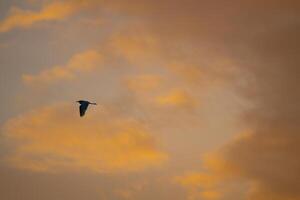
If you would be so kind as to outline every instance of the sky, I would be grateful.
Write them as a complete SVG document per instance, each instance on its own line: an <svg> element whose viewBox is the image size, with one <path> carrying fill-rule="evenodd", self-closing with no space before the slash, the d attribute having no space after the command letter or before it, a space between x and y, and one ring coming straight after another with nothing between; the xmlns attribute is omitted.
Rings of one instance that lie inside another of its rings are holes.
<svg viewBox="0 0 300 200"><path fill-rule="evenodd" d="M0 90L1 94L0 135L0 198L7 200L154 200L300 200L300 135L300 95L298 87L300 83L299 53L300 49L300 2L293 0L231 0L227 1L215 0L163 0L159 1L143 0L0 0ZM85 117L80 119L76 100L87 99L99 105L89 107Z"/></svg>

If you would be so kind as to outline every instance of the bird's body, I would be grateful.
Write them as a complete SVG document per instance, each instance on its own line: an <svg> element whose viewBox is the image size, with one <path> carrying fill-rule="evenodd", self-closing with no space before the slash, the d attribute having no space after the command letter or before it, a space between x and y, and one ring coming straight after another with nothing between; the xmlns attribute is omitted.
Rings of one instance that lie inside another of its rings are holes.
<svg viewBox="0 0 300 200"><path fill-rule="evenodd" d="M92 103L88 101L84 100L80 100L78 101L77 101L80 105L79 109L80 117L83 117L84 116L87 109L90 104L93 105L97 105L96 103Z"/></svg>

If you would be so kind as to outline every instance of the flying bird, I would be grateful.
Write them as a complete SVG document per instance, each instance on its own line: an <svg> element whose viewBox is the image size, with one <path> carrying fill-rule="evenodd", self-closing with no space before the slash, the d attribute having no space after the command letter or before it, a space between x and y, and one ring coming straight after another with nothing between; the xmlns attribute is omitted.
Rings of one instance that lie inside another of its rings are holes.
<svg viewBox="0 0 300 200"><path fill-rule="evenodd" d="M90 104L93 105L97 105L96 103L92 103L88 101L84 100L78 100L80 101L76 101L81 105L79 107L80 117L83 117L84 116L87 109Z"/></svg>

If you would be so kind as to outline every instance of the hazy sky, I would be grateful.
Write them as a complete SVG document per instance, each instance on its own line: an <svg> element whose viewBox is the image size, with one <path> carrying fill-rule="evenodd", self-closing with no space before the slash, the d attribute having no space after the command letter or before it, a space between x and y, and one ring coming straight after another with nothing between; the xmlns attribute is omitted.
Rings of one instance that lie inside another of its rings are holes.
<svg viewBox="0 0 300 200"><path fill-rule="evenodd" d="M300 200L300 134L300 96L298 87L300 80L299 56L300 48L300 2L291 0L268 0L264 1L252 0L209 1L203 0L131 0L127 1L119 0L0 0L0 89L1 95L0 134L0 198L7 200L165 200ZM85 99L97 102L98 106L90 107L85 117L80 119L76 100Z"/></svg>

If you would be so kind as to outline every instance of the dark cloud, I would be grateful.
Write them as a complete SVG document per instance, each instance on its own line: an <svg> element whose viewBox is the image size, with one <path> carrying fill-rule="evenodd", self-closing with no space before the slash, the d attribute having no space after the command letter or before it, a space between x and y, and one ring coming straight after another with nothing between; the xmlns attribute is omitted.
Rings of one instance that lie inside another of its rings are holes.
<svg viewBox="0 0 300 200"><path fill-rule="evenodd" d="M300 140L299 131L300 109L299 111L300 94L298 88L300 84L299 76L300 72L299 68L300 60L297 55L300 51L299 29L300 25L299 20L300 15L290 12L279 12L282 18L270 22L261 33L257 33L247 41L248 48L245 52L249 55L248 60L253 59L247 63L243 62L245 68L244 72L249 74L252 80L247 87L243 88L243 93L247 93L247 89L252 92L247 96L256 103L255 107L245 114L245 124L253 129L253 134L248 138L240 140L229 147L227 154L229 160L241 168L244 176L258 183L258 187L252 194L252 198L259 199L271 198L276 199L296 199L300 198L299 172L300 166L300 162L297 158L300 151L299 144Z"/></svg>
<svg viewBox="0 0 300 200"><path fill-rule="evenodd" d="M265 10L258 6L251 9L249 15L239 19L240 21L238 33L232 33L238 38L230 40L233 42L233 51L236 56L241 71L239 79L245 79L244 85L239 88L239 92L255 105L244 114L243 124L251 130L251 134L235 141L228 145L219 152L222 156L223 162L228 166L234 166L235 172L225 168L223 173L232 173L239 178L236 180L246 180L252 183L245 197L248 199L300 199L300 194L299 175L300 163L298 157L300 151L299 144L300 140L299 131L300 114L299 105L300 96L299 89L300 81L299 77L300 73L299 67L300 61L298 54L300 51L300 41L299 37L300 31L300 15L294 11L300 7L298 2L291 3L291 2L279 4L269 2L266 6ZM246 23L241 23L245 20Z"/></svg>

